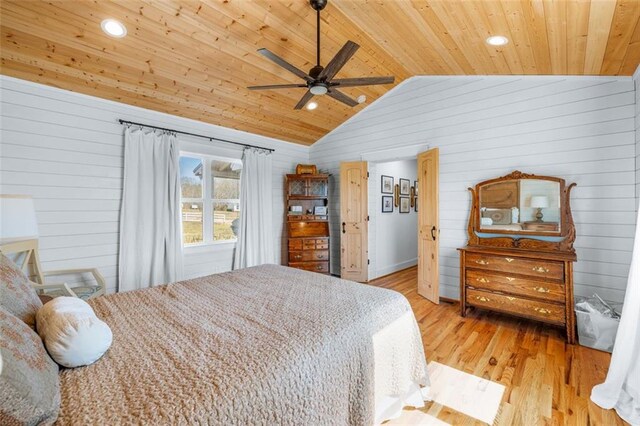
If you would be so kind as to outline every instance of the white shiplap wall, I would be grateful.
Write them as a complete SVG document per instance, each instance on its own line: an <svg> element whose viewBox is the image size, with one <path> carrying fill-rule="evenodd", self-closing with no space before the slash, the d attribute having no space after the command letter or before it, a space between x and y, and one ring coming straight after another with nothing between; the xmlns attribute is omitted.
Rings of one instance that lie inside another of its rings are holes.
<svg viewBox="0 0 640 426"><path fill-rule="evenodd" d="M107 279L110 292L115 289L117 272L119 213L122 187L123 147L122 126L116 122L119 118L227 139L275 149L273 181L273 230L278 246L276 253L281 253L282 226L284 214L283 191L284 174L292 171L297 163L308 163L308 147L178 117L7 77L0 76L0 115L1 133L0 156L0 193L15 193L30 194L34 197L39 224L42 262L46 270L90 266L98 266ZM201 276L231 269L234 243L186 249L185 270L187 277ZM180 137L186 150L240 158L242 149L228 144L204 142L200 139Z"/></svg>
<svg viewBox="0 0 640 426"><path fill-rule="evenodd" d="M418 144L440 147L440 270L441 296L458 299L459 259L456 249L466 243L466 226L470 203L467 188L482 180L506 174L516 169L531 173L560 176L579 185L573 193L572 207L578 236L575 244L579 260L575 268L576 294L583 295L595 292L612 301L622 301L631 255L635 217L635 93L632 79L628 77L513 77L458 76L454 77L415 77L407 80L313 145L310 151L310 161L334 174L334 188L338 188L339 162L358 160L367 152ZM334 189L332 203L332 258L333 272L339 271L339 195Z"/></svg>

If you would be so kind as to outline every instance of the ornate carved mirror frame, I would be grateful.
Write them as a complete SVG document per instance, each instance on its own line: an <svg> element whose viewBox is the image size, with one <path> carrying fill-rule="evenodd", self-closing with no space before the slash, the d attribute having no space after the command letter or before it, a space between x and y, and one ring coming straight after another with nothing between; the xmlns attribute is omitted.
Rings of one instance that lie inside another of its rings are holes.
<svg viewBox="0 0 640 426"><path fill-rule="evenodd" d="M575 227L571 213L570 200L570 193L575 184L566 185L564 180L556 177L528 174L516 171L501 177L480 182L474 188L468 188L472 196L472 203L468 226L468 246L482 246L500 248L508 248L550 252L556 252L561 251L575 253L573 246L575 239ZM489 230L481 228L480 199L480 191L482 187L502 182L527 179L546 180L559 183L560 197L560 227L559 232L510 231L500 230Z"/></svg>

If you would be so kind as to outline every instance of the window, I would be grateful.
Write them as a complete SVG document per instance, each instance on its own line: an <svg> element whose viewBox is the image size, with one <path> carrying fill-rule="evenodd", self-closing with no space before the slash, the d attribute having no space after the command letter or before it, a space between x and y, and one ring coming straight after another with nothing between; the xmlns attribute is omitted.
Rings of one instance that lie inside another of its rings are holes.
<svg viewBox="0 0 640 426"><path fill-rule="evenodd" d="M229 241L235 241L240 211L240 184L241 162L217 158L186 154L180 157L180 165L182 209L183 244L188 245Z"/></svg>

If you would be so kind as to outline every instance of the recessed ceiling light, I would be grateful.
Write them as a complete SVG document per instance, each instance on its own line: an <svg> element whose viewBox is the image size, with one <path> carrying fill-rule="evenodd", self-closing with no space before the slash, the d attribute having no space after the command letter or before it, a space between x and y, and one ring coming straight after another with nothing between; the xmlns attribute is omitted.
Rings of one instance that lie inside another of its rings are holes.
<svg viewBox="0 0 640 426"><path fill-rule="evenodd" d="M491 36L486 39L486 43L493 46L501 46L505 45L509 42L508 38L507 38L503 36L497 35L495 36Z"/></svg>
<svg viewBox="0 0 640 426"><path fill-rule="evenodd" d="M319 105L315 102L309 102L306 107L309 110L313 110L317 108L318 106Z"/></svg>
<svg viewBox="0 0 640 426"><path fill-rule="evenodd" d="M356 100L359 104L366 102L366 94L365 96L364 94L357 97Z"/></svg>
<svg viewBox="0 0 640 426"><path fill-rule="evenodd" d="M104 32L108 35L112 37L121 38L126 36L127 32L126 27L120 21L113 19L106 19L101 22L101 27Z"/></svg>

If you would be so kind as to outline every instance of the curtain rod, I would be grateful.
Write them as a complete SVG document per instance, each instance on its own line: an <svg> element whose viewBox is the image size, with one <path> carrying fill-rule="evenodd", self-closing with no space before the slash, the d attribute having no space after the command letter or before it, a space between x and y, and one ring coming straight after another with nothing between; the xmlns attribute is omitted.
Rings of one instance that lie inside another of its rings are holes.
<svg viewBox="0 0 640 426"><path fill-rule="evenodd" d="M265 150L271 152L275 152L275 149L261 147L259 146L248 144L227 140L214 137L187 132L145 124L121 119L119 119L119 124L127 124L136 125L144 127L150 128L187 135L197 137L208 139L211 141L216 141L228 143L241 146L260 149Z"/></svg>

